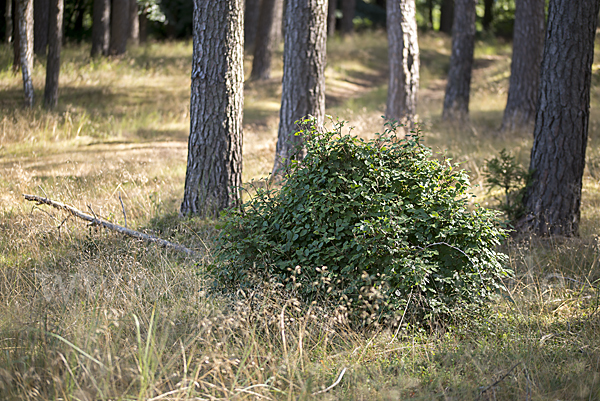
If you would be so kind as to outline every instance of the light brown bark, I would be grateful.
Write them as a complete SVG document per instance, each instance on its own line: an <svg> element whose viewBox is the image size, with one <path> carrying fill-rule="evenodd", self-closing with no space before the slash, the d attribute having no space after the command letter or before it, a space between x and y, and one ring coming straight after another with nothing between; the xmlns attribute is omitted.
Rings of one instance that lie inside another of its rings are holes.
<svg viewBox="0 0 600 401"><path fill-rule="evenodd" d="M327 0L288 0L286 7L285 17L284 72L282 87L282 96L277 146L273 171L273 176L278 177L294 158L300 159L304 157L303 139L301 135L295 135L299 129L295 122L310 115L315 118L317 125L322 125L325 113L325 78L324 74L326 58Z"/></svg>
<svg viewBox="0 0 600 401"><path fill-rule="evenodd" d="M181 214L198 214L216 218L221 210L239 206L242 174L242 140L243 84L244 77L243 64L243 0L232 0L214 1L194 0L193 32L194 50L193 55L190 110L190 133L188 147L188 158L184 196L181 208Z"/></svg>
<svg viewBox="0 0 600 401"><path fill-rule="evenodd" d="M130 0L129 19L129 42L135 46L139 44L139 28L138 7L137 0Z"/></svg>
<svg viewBox="0 0 600 401"><path fill-rule="evenodd" d="M411 123L415 120L417 101L417 93L419 85L419 48L417 38L416 5L414 0L387 1L387 19L388 53L390 73L386 111L386 118L404 123Z"/></svg>

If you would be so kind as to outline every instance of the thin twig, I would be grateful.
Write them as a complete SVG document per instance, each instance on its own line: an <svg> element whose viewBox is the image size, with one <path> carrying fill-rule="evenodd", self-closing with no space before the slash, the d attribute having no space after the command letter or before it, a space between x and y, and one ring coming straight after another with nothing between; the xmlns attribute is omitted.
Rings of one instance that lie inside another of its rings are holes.
<svg viewBox="0 0 600 401"><path fill-rule="evenodd" d="M344 367L338 377L336 381L330 386L323 390L316 392L312 394L313 396L327 392L332 389L339 384L343 377L347 369L348 368Z"/></svg>
<svg viewBox="0 0 600 401"><path fill-rule="evenodd" d="M513 370L523 362L520 362L522 361L518 362L509 369L506 373L493 383L490 385L486 387L481 391L479 396L478 399L486 392L497 385L512 373Z"/></svg>
<svg viewBox="0 0 600 401"><path fill-rule="evenodd" d="M394 335L388 344L389 345L392 343L397 336L401 327L410 302L412 297L413 291L411 288L411 292L408 299L400 322L396 331Z"/></svg>
<svg viewBox="0 0 600 401"><path fill-rule="evenodd" d="M121 193L120 190L118 196L121 204L124 217L124 225L126 229L127 227L127 220L125 208L121 197Z"/></svg>
<svg viewBox="0 0 600 401"><path fill-rule="evenodd" d="M107 221L97 217L92 209L88 206L94 215L94 217L81 211L71 206L45 198L34 195L30 195L24 194L25 200L37 202L38 205L44 204L49 205L57 209L66 211L72 215L88 222L92 225L98 225L110 230L129 236L181 252L191 256L198 255L203 256L196 251L193 251L182 245L171 242L160 238L136 231L127 228Z"/></svg>

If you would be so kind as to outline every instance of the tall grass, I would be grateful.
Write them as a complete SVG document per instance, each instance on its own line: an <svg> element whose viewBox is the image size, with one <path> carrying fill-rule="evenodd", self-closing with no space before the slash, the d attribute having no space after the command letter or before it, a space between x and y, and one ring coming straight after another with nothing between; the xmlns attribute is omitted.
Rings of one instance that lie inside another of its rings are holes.
<svg viewBox="0 0 600 401"><path fill-rule="evenodd" d="M0 47L0 288L0 398L9 400L36 399L74 400L293 399L469 399L600 400L599 235L600 190L598 186L598 89L594 86L588 164L584 181L581 239L532 239L504 244L515 277L507 281L508 291L500 296L485 320L458 316L444 326L424 326L405 318L401 326L360 329L349 326L329 305L306 305L275 287L219 295L210 292L204 268L211 259L211 242L218 233L213 221L179 218L176 213L183 190L188 122L190 43L154 43L132 50L125 58L89 60L86 46L66 47L61 78L61 101L55 112L21 109L21 80L10 71L10 50ZM484 162L506 147L526 166L531 142L531 132L497 135L507 91L510 54L505 44L478 43L470 124L448 128L440 118L450 41L442 35L422 36L422 80L419 109L427 144L452 156L470 171L473 182L481 185ZM368 136L381 129L386 93L386 40L380 32L329 41L327 70L328 114L349 120L355 134ZM276 137L282 59L279 51L271 82L246 82L244 180L266 176L271 169ZM24 203L21 193L44 194L117 222L135 228L184 244L205 254L205 259L190 258L84 225L61 213ZM43 61L39 59L33 75L39 99L43 82ZM479 186L476 201L493 205L493 195Z"/></svg>

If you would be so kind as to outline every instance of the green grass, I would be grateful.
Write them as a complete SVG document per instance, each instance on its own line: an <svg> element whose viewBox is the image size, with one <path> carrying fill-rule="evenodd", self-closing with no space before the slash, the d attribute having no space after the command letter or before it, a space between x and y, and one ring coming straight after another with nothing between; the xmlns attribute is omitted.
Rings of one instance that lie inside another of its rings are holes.
<svg viewBox="0 0 600 401"><path fill-rule="evenodd" d="M504 245L516 277L507 281L508 291L493 304L488 319L468 320L460 315L443 327L418 326L404 322L401 328L352 329L328 305L303 305L274 287L217 296L209 295L203 268L211 256L211 243L217 233L214 222L177 217L185 172L189 110L189 74L192 44L168 41L135 48L123 59L90 60L87 46L69 46L64 50L59 108L49 113L39 107L44 76L43 60L38 62L33 74L38 104L32 111L23 110L20 77L11 75L11 51L0 45L0 380L0 398L10 400L35 399L73 400L192 399L324 399L387 400L600 399L599 225L600 221L599 155L598 71L595 67L587 169L584 177L581 238L513 242ZM497 135L507 92L510 63L510 44L478 42L472 88L471 123L450 128L440 121L450 41L444 36L429 34L421 38L422 82L418 108L426 143L437 151L446 152L470 171L473 183L482 185L484 162L506 147L526 166L532 141L530 132ZM328 114L348 120L357 135L369 136L382 129L387 83L385 35L377 31L329 42L327 74ZM272 168L276 137L282 68L280 51L276 58L272 80L266 83L246 82L244 126L244 181L266 176ZM190 258L84 225L60 212L24 203L21 193L43 194L124 225L122 199L129 227L158 235L203 252L204 258ZM479 203L493 205L493 195L481 186L474 189ZM345 374L335 387L323 394L311 395L334 384L345 367ZM246 57L247 75L252 57Z"/></svg>

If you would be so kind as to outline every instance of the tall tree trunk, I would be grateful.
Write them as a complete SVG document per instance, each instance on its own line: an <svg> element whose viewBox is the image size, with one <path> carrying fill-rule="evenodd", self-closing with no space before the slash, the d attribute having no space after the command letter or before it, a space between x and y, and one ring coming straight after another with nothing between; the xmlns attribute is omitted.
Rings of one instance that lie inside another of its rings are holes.
<svg viewBox="0 0 600 401"><path fill-rule="evenodd" d="M25 99L25 106L31 108L34 104L34 90L32 81L33 59L33 0L18 0L17 8L19 32L19 48L21 69L22 73Z"/></svg>
<svg viewBox="0 0 600 401"><path fill-rule="evenodd" d="M484 0L484 15L482 19L482 26L485 31L490 31L494 16L493 15L493 10L494 0Z"/></svg>
<svg viewBox="0 0 600 401"><path fill-rule="evenodd" d="M275 6L276 0L262 0L260 9L260 13L257 31L255 41L254 55L251 73L251 80L266 80L270 78L271 70L271 64L273 49L273 32L272 25L274 17Z"/></svg>
<svg viewBox="0 0 600 401"><path fill-rule="evenodd" d="M255 39L257 31L258 22L260 11L260 5L263 0L245 0L244 23L244 36L245 46L249 49L253 49Z"/></svg>
<svg viewBox="0 0 600 401"><path fill-rule="evenodd" d="M93 7L92 41L91 56L94 57L100 55L109 55L110 33L110 26L111 4L110 0L94 0Z"/></svg>
<svg viewBox="0 0 600 401"><path fill-rule="evenodd" d="M271 33L272 37L273 49L277 48L282 43L283 39L283 16L284 0L275 0Z"/></svg>
<svg viewBox="0 0 600 401"><path fill-rule="evenodd" d="M447 34L451 34L452 32L454 20L454 6L455 0L442 0L440 11L440 22L439 31Z"/></svg>
<svg viewBox="0 0 600 401"><path fill-rule="evenodd" d="M355 15L356 4L356 0L341 0L342 8L341 31L342 35L349 35L353 34L354 30L354 26L353 22Z"/></svg>
<svg viewBox="0 0 600 401"><path fill-rule="evenodd" d="M131 44L135 46L139 45L139 28L138 7L137 0L130 0L129 19L129 40Z"/></svg>
<svg viewBox="0 0 600 401"><path fill-rule="evenodd" d="M130 21L129 17L130 3L128 0L113 0L111 9L111 23L110 38L109 55L121 55L125 54L127 47L127 42L129 35L129 25Z"/></svg>
<svg viewBox="0 0 600 401"><path fill-rule="evenodd" d="M427 15L428 19L427 28L433 30L434 26L433 13L435 5L434 4L434 0L427 0Z"/></svg>
<svg viewBox="0 0 600 401"><path fill-rule="evenodd" d="M46 49L48 44L49 24L49 16L50 0L34 0L34 53L42 56L46 54Z"/></svg>
<svg viewBox="0 0 600 401"><path fill-rule="evenodd" d="M539 104L536 118L530 166L532 173L532 183L527 192L524 201L527 213L525 225L538 235L556 235L569 236L578 235L582 186L589 121L590 93L594 44L600 0L551 0L549 4L548 21L543 55Z"/></svg>
<svg viewBox="0 0 600 401"><path fill-rule="evenodd" d="M148 31L147 27L148 23L148 11L147 9L143 9L139 16L139 42L142 43L147 43Z"/></svg>
<svg viewBox="0 0 600 401"><path fill-rule="evenodd" d="M469 101L476 28L475 29L476 11L476 4L477 0L456 0L455 5L454 22L452 32L452 51L448 76L448 80L446 89L442 116L443 120L460 121L464 121L468 120Z"/></svg>
<svg viewBox="0 0 600 401"><path fill-rule="evenodd" d="M21 66L21 56L20 37L19 16L18 12L19 6L19 0L13 0L12 14L13 26L13 66L12 70L14 75L20 70Z"/></svg>
<svg viewBox="0 0 600 401"><path fill-rule="evenodd" d="M244 78L243 61L244 50L243 45L243 0L230 0L216 1L194 0L193 31L194 50L192 72L190 115L191 122L188 151L188 158L184 197L181 207L181 214L201 214L216 218L220 210L238 206L240 202L240 187L242 183L242 127L243 105L243 82Z"/></svg>
<svg viewBox="0 0 600 401"><path fill-rule="evenodd" d="M63 34L62 36L64 5L64 0L51 0L49 12L49 39L48 54L46 72L46 79L44 97L45 108L52 109L57 106L58 98L60 63L60 56Z"/></svg>
<svg viewBox="0 0 600 401"><path fill-rule="evenodd" d="M388 47L390 75L386 111L386 118L399 121L403 123L413 123L416 114L417 94L419 83L419 50L417 38L417 29L415 0L387 1L387 21Z"/></svg>
<svg viewBox="0 0 600 401"><path fill-rule="evenodd" d="M336 13L338 0L328 0L328 9L327 24L328 36L332 37L333 36L335 35L336 25Z"/></svg>
<svg viewBox="0 0 600 401"><path fill-rule="evenodd" d="M501 128L502 131L511 131L532 125L535 120L536 108L539 92L540 70L543 50L545 15L545 0L518 0L516 3L514 33L512 63L508 97Z"/></svg>
<svg viewBox="0 0 600 401"><path fill-rule="evenodd" d="M287 0L285 16L284 73L282 85L282 100L281 104L277 146L273 171L273 176L277 178L293 158L303 159L304 153L302 136L294 134L299 130L295 122L309 115L315 117L317 125L322 125L325 113L325 77L327 14L327 0ZM296 146L300 149L300 153L294 154Z"/></svg>
<svg viewBox="0 0 600 401"><path fill-rule="evenodd" d="M13 1L15 0L6 0L5 17L6 28L6 32L5 41L7 44L12 42L13 40L13 29L14 31L13 22Z"/></svg>

